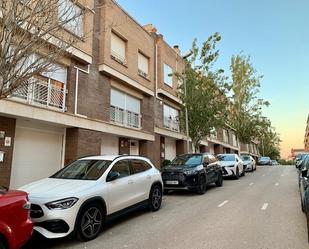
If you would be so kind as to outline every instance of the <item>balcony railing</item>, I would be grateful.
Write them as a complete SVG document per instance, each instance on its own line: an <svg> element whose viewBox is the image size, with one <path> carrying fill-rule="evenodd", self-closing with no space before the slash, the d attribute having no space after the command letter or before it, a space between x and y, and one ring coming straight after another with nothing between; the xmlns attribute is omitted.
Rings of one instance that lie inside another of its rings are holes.
<svg viewBox="0 0 309 249"><path fill-rule="evenodd" d="M54 108L60 110L65 111L65 105L66 89L64 84L64 87L57 86L48 82L33 78L28 81L28 82L23 84L16 89L12 95L14 97L25 101L33 105L37 105L41 106Z"/></svg>
<svg viewBox="0 0 309 249"><path fill-rule="evenodd" d="M141 116L140 114L117 107L113 106L110 106L110 120L115 123L118 124L128 127L133 128L141 128Z"/></svg>
<svg viewBox="0 0 309 249"><path fill-rule="evenodd" d="M180 128L179 130L179 121L176 120L171 118L172 117L164 117L164 127L171 130L179 132Z"/></svg>

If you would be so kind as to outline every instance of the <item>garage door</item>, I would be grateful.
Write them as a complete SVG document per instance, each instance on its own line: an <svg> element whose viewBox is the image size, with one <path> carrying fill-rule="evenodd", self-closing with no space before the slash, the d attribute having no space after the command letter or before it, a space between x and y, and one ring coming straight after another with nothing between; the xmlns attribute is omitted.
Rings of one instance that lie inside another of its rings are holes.
<svg viewBox="0 0 309 249"><path fill-rule="evenodd" d="M29 183L51 175L61 168L62 162L62 147L63 133L48 130L27 128L21 127L16 127L15 135L13 156L10 188L17 188Z"/></svg>
<svg viewBox="0 0 309 249"><path fill-rule="evenodd" d="M166 137L165 140L165 159L169 160L173 160L176 156L176 140L171 138Z"/></svg>

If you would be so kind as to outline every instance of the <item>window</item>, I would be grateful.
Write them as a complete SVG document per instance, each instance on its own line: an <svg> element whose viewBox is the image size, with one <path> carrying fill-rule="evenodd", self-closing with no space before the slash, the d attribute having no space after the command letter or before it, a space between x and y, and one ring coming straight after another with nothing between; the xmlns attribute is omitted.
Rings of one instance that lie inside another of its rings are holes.
<svg viewBox="0 0 309 249"><path fill-rule="evenodd" d="M223 142L228 143L229 139L228 138L228 131L227 130L223 130Z"/></svg>
<svg viewBox="0 0 309 249"><path fill-rule="evenodd" d="M147 169L151 169L151 166L146 162L142 160L133 159L132 161L131 159L132 174L140 173L149 170Z"/></svg>
<svg viewBox="0 0 309 249"><path fill-rule="evenodd" d="M164 122L164 127L172 130L179 131L179 112L178 110L171 107L167 105L165 105L163 106Z"/></svg>
<svg viewBox="0 0 309 249"><path fill-rule="evenodd" d="M232 145L236 147L237 145L237 139L235 134L232 134Z"/></svg>
<svg viewBox="0 0 309 249"><path fill-rule="evenodd" d="M69 179L90 180L96 180L100 178L107 169L111 163L111 161L103 160L77 160L59 171L49 178Z"/></svg>
<svg viewBox="0 0 309 249"><path fill-rule="evenodd" d="M81 37L83 36L83 20L82 9L71 1L69 0L60 0L59 8L58 11L58 15L59 19L63 24L64 27L78 36Z"/></svg>
<svg viewBox="0 0 309 249"><path fill-rule="evenodd" d="M116 172L120 174L118 178L118 179L121 178L125 177L130 175L129 165L128 160L123 160L116 162L114 166L112 168L110 172Z"/></svg>
<svg viewBox="0 0 309 249"><path fill-rule="evenodd" d="M141 53L139 51L138 56L138 71L139 75L140 75L147 78L149 73L149 58L148 58Z"/></svg>
<svg viewBox="0 0 309 249"><path fill-rule="evenodd" d="M60 109L63 111L65 110L65 100L67 76L67 68L57 64L53 64L49 66L48 72L43 72L41 75L37 75L17 88L12 96L27 100L28 103L38 104L49 107ZM30 60L23 63L26 71L28 67L27 64L31 64L34 57L36 56L32 56Z"/></svg>
<svg viewBox="0 0 309 249"><path fill-rule="evenodd" d="M125 40L121 38L113 32L111 34L111 57L118 62L124 65L128 64L127 63L126 58L126 42Z"/></svg>
<svg viewBox="0 0 309 249"><path fill-rule="evenodd" d="M164 64L164 83L172 87L173 86L172 79L173 77L172 76L173 72L171 67L166 64Z"/></svg>
<svg viewBox="0 0 309 249"><path fill-rule="evenodd" d="M115 89L111 89L111 107L110 111L111 121L115 122L116 123L124 125L129 127L138 128L140 127L140 100Z"/></svg>

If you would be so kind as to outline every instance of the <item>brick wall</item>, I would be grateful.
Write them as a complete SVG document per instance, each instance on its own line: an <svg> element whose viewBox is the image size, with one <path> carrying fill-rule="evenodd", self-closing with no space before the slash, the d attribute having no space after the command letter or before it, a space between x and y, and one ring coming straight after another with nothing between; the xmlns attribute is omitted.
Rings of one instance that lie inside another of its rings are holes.
<svg viewBox="0 0 309 249"><path fill-rule="evenodd" d="M0 131L4 131L6 137L11 137L11 146L9 147L4 146L4 139L0 139L0 151L4 151L5 152L4 157L4 161L0 163L0 185L7 187L9 187L10 183L11 170L12 164L13 151L14 143L15 132L16 120L12 118L9 118L0 116Z"/></svg>
<svg viewBox="0 0 309 249"><path fill-rule="evenodd" d="M65 165L66 165L79 158L85 156L95 155L99 155L101 151L101 145L102 133L94 131L78 128L68 128L66 132L66 136L65 159Z"/></svg>

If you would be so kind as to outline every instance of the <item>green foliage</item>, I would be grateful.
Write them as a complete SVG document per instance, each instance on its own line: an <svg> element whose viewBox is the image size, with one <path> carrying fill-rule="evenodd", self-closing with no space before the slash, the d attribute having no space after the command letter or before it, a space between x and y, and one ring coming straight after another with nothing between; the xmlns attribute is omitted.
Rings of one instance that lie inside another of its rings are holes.
<svg viewBox="0 0 309 249"><path fill-rule="evenodd" d="M181 123L182 127L185 127L185 108L187 108L188 114L189 132L194 148L197 149L202 139L211 134L214 127L220 127L224 125L226 120L226 113L227 99L225 96L225 86L226 78L222 69L213 69L213 65L218 58L219 52L216 48L216 44L221 40L221 36L217 33L215 33L204 42L200 50L197 46L195 39L192 46L193 55L186 63L186 67L183 75L177 75L185 82L180 87L180 97L184 104L181 114Z"/></svg>
<svg viewBox="0 0 309 249"><path fill-rule="evenodd" d="M229 87L232 93L231 100L232 105L231 108L231 114L229 117L229 121L232 127L236 129L236 133L241 142L245 143L249 143L258 136L258 131L261 124L262 108L269 105L269 102L265 101L262 99L256 98L259 92L260 84L260 80L263 76L257 76L256 71L252 65L250 61L250 57L239 54L241 55L232 56L230 69L232 74L232 81Z"/></svg>
<svg viewBox="0 0 309 249"><path fill-rule="evenodd" d="M280 142L281 142L279 134L277 133L273 127L271 127L271 123L268 119L264 118L263 118L261 122L258 130L259 150L261 155L270 157L273 159L279 159L280 157Z"/></svg>

